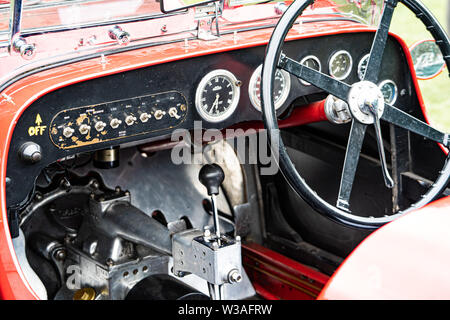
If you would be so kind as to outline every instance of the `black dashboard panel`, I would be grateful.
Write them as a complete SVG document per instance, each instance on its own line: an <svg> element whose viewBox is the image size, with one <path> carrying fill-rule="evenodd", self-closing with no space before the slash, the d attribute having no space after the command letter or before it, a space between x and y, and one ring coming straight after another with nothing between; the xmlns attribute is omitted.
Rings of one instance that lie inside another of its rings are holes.
<svg viewBox="0 0 450 320"><path fill-rule="evenodd" d="M202 122L203 128L214 128L221 129L237 123L253 120L261 120L261 113L252 106L249 98L248 89L249 80L254 70L263 62L266 47L262 46L220 53L162 64L82 82L56 90L42 97L28 107L19 120L14 131L8 158L7 176L10 182L7 187L7 206L15 205L22 201L31 190L36 177L44 167L57 160L77 153L102 149L126 143L144 142L153 139L168 137L175 128L192 129L196 120L202 120L195 107L195 94L197 86L203 77L209 72L216 69L224 69L230 71L242 82L238 107L230 117L219 123ZM373 33L355 33L305 39L287 42L284 47L284 53L299 61L305 56L316 55L321 62L323 72L328 74L329 57L339 50L347 50L353 58L353 65L350 75L344 81L348 83L358 82L357 71L358 61L370 51ZM395 40L389 39L387 46L379 81L390 79L396 82L399 88L399 105L410 106L412 88L409 73L402 50ZM317 87L305 85L291 75L291 88L287 100L278 112L282 114L300 98L321 92ZM21 145L28 142L33 142L39 145L42 151L42 159L37 163L31 165L19 157ZM117 119L121 122L115 129L111 125L112 119ZM140 118L144 112L149 115L148 121L143 122ZM170 116L171 108L176 108L176 115ZM163 115L159 120L155 115L158 111ZM127 119L130 115L133 123L127 125ZM69 126L73 131L66 129L66 136L63 131Z"/></svg>

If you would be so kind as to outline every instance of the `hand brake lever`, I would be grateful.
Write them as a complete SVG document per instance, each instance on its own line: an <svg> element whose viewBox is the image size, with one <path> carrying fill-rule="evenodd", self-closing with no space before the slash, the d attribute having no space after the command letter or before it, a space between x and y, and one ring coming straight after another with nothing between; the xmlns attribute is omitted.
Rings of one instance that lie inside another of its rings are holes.
<svg viewBox="0 0 450 320"><path fill-rule="evenodd" d="M382 165L382 171L386 187L393 189L394 183L387 168L387 164L384 149L382 137L381 132L381 128L378 113L376 106L369 104L365 104L367 110L371 113L374 118L374 124L376 135L377 144L380 157L381 167Z"/></svg>

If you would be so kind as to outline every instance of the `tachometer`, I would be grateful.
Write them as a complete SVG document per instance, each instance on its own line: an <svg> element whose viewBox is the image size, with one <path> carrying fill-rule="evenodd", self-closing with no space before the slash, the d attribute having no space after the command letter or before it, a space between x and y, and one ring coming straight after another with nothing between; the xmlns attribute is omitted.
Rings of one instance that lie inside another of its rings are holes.
<svg viewBox="0 0 450 320"><path fill-rule="evenodd" d="M363 81L369 60L370 56L370 54L366 54L359 62L358 64L358 68L357 73L358 71L358 76L359 80Z"/></svg>
<svg viewBox="0 0 450 320"><path fill-rule="evenodd" d="M320 72L321 70L321 65L320 61L316 56L311 55L304 57L300 62L300 64L304 65L315 70ZM302 84L306 86L308 86L311 84L303 80L299 79Z"/></svg>
<svg viewBox="0 0 450 320"><path fill-rule="evenodd" d="M283 70L277 69L275 74L274 83L273 100L274 98L275 109L278 110L283 105L287 98L289 94L291 84L290 79L290 74ZM250 79L249 86L249 94L250 100L253 106L259 111L261 111L260 89L261 87L261 78L262 64L255 69Z"/></svg>
<svg viewBox="0 0 450 320"><path fill-rule="evenodd" d="M240 93L240 82L230 71L219 69L211 72L204 76L197 87L196 94L196 109L202 118L210 122L220 122L225 120L232 115L238 105Z"/></svg>
<svg viewBox="0 0 450 320"><path fill-rule="evenodd" d="M351 71L353 63L352 57L351 57L350 53L344 50L340 50L332 55L330 59L329 66L329 72L331 76L338 80L342 80L348 77Z"/></svg>
<svg viewBox="0 0 450 320"><path fill-rule="evenodd" d="M384 97L385 102L388 104L392 105L396 102L398 94L398 89L395 83L391 80L383 80L379 85L379 87Z"/></svg>

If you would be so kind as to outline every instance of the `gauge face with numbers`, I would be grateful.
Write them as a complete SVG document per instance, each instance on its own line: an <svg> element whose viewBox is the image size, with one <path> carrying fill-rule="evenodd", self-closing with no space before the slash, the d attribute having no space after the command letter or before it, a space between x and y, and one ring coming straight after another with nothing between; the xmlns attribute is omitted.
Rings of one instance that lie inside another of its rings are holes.
<svg viewBox="0 0 450 320"><path fill-rule="evenodd" d="M358 76L359 80L363 81L364 79L365 74L369 60L370 56L370 54L366 54L360 61L358 65Z"/></svg>
<svg viewBox="0 0 450 320"><path fill-rule="evenodd" d="M384 97L385 102L388 104L392 105L396 102L398 94L398 92L397 85L391 80L384 80L386 81L382 81L379 85L379 87Z"/></svg>
<svg viewBox="0 0 450 320"><path fill-rule="evenodd" d="M353 63L352 57L351 57L350 53L344 50L342 50L333 54L329 62L329 72L332 77L338 80L342 80L348 77L351 71Z"/></svg>
<svg viewBox="0 0 450 320"><path fill-rule="evenodd" d="M233 114L239 102L240 90L240 83L232 73L226 70L219 69L211 72L204 76L197 87L195 104L198 112L203 119L210 122L220 122L225 120Z"/></svg>
<svg viewBox="0 0 450 320"><path fill-rule="evenodd" d="M282 106L288 97L290 90L291 83L290 82L290 74L283 70L277 69L275 73L273 93L273 99L276 111ZM249 83L249 94L250 100L254 108L261 112L261 101L260 97L261 91L261 77L262 65L260 65L254 72L251 77Z"/></svg>

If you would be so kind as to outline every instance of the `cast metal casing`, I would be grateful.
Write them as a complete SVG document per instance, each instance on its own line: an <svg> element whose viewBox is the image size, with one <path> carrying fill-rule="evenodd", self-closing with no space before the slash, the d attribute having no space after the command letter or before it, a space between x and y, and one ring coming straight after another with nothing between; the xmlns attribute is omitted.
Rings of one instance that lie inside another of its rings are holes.
<svg viewBox="0 0 450 320"><path fill-rule="evenodd" d="M241 281L233 281L232 276L236 274L242 275L241 246L240 241L221 235L220 246L214 237L205 237L202 231L195 229L191 229L177 233L172 236L172 253L174 261L173 267L173 271L175 275L181 276L186 273L191 273L196 275L213 284L220 285L226 283L231 283Z"/></svg>

